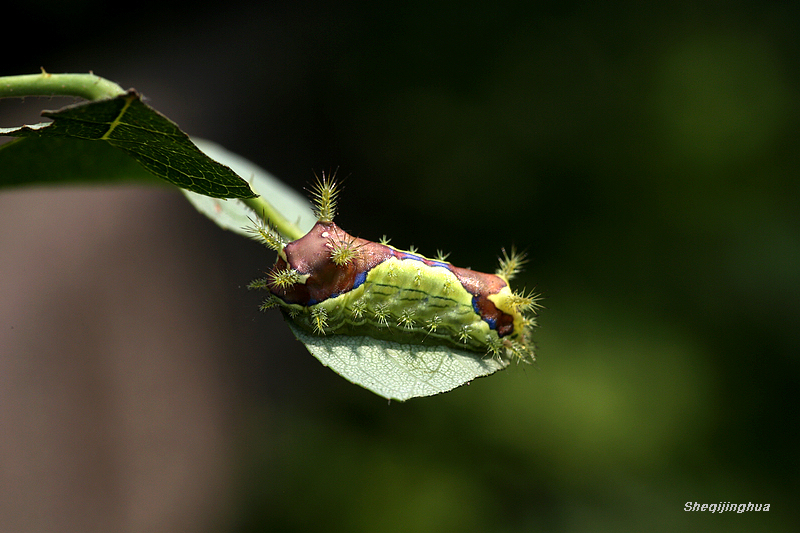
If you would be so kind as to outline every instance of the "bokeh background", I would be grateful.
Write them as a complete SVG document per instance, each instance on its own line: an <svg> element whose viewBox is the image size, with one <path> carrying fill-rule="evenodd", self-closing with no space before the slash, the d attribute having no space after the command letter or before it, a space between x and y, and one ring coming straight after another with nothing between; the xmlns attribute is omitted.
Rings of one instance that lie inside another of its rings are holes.
<svg viewBox="0 0 800 533"><path fill-rule="evenodd" d="M26 35L6 44L1 74L90 71L137 90L190 134L212 140L250 159L301 191L315 171L337 169L345 181L338 221L347 231L432 254L443 248L455 264L491 271L502 246L525 248L531 259L519 282L544 294L537 365L516 367L443 395L391 404L325 369L295 341L277 314L257 312L259 297L244 288L274 260L268 249L214 227L168 187L28 188L0 192L0 532L221 531L794 531L800 517L798 398L800 359L800 114L800 7L786 2L625 1L332 3L317 1L172 4L147 0L124 6L87 0L4 5L3 19ZM0 126L37 121L38 110L64 105L64 100L0 101ZM770 512L710 514L684 511L685 502L770 503Z"/></svg>

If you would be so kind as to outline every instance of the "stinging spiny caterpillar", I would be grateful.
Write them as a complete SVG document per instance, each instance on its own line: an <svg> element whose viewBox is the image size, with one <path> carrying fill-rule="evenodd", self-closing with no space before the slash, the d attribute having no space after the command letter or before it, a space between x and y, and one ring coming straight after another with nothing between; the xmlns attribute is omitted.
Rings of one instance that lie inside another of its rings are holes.
<svg viewBox="0 0 800 533"><path fill-rule="evenodd" d="M511 291L508 282L521 268L525 256L514 251L509 255L504 251L495 275L452 266L441 258L430 259L413 252L399 250L383 242L377 243L349 235L334 223L338 190L335 180L323 174L312 190L317 223L306 235L289 243L266 223L252 229L263 243L278 253L276 262L266 277L251 283L250 288L266 289L270 292L261 309L279 307L287 318L304 330L315 335L339 334L370 337L407 344L438 344L491 356L504 361L515 360L534 361L530 332L535 325L535 314L538 306L536 294Z"/></svg>

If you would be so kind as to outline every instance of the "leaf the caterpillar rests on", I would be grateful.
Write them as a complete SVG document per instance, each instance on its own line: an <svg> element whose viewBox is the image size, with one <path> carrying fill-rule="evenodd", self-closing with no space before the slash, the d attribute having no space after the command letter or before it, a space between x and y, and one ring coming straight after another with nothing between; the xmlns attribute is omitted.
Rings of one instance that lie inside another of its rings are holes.
<svg viewBox="0 0 800 533"><path fill-rule="evenodd" d="M513 360L534 361L530 332L535 325L537 298L533 293L513 292L508 282L520 270L525 257L513 250L509 256L504 250L497 273L490 274L457 267L441 259L430 259L419 254L394 248L385 241L377 243L349 235L334 223L338 190L332 179L323 175L312 190L318 222L305 236L288 244L273 236L268 225L252 230L265 244L278 251L277 261L265 278L253 283L250 287L270 290L270 296L261 308L280 307L287 319L297 327L313 335L339 335L362 336L405 344L442 345L493 357L504 363Z"/></svg>

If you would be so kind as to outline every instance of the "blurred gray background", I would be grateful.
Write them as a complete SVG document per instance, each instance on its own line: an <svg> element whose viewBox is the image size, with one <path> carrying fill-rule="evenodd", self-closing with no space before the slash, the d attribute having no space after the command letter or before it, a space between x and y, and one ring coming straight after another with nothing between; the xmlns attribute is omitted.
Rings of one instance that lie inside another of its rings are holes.
<svg viewBox="0 0 800 533"><path fill-rule="evenodd" d="M407 2L399 5L313 2L166 3L146 1L122 6L94 1L5 6L3 20L27 34L6 48L0 74L90 71L143 93L148 102L195 136L217 141L301 190L313 179L312 171L335 169L345 178L338 221L347 231L374 240L386 233L399 248L415 244L424 255L443 248L455 264L491 272L503 245L527 249L531 260L518 282L544 294L537 366L519 366L441 396L390 404L325 369L295 341L277 313L259 313L259 296L245 290L275 259L264 247L214 227L169 187L23 188L0 192L0 532L255 531L793 531L798 521L798 390L800 339L800 184L798 180L800 15L797 6L774 2ZM59 107L72 100L0 100L0 127L37 122L39 109ZM769 513L693 513L682 510L686 502L771 503Z"/></svg>

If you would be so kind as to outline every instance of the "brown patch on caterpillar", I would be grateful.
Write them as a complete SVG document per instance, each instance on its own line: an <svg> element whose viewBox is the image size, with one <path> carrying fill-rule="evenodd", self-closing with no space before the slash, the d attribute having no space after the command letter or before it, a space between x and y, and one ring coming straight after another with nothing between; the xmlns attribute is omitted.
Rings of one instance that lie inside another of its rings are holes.
<svg viewBox="0 0 800 533"><path fill-rule="evenodd" d="M286 260L279 257L272 271L291 268L304 275L308 276L303 283L298 283L288 287L273 285L270 290L286 302L306 306L323 301L332 296L352 290L357 274L367 271L392 256L390 248L373 242L351 236L339 228L332 222L319 222L305 236L286 245L283 250ZM332 237L339 242L346 242L349 248L359 250L343 264L337 264L332 257L331 242Z"/></svg>
<svg viewBox="0 0 800 533"><path fill-rule="evenodd" d="M474 304L482 318L489 320L493 320L495 324L495 328L499 337L503 337L513 332L514 320L513 316L503 312L497 308L495 304L485 295L480 295Z"/></svg>

